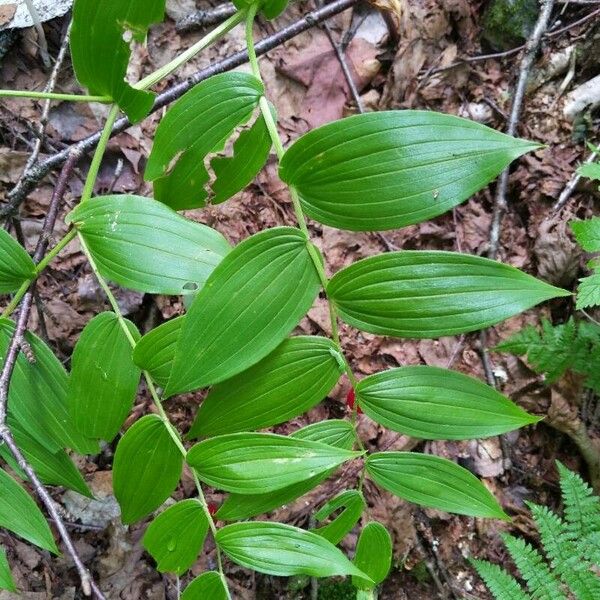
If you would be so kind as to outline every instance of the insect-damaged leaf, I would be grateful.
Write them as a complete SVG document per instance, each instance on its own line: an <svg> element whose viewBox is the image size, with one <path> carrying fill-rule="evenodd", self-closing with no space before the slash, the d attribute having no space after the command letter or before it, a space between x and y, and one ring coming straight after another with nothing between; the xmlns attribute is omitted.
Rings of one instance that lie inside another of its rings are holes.
<svg viewBox="0 0 600 600"><path fill-rule="evenodd" d="M339 367L334 356L336 350L333 341L323 337L300 336L287 339L270 354L251 368L213 387L201 405L188 436L192 438L259 429L286 421L308 410L323 399L336 383L340 375Z"/></svg>
<svg viewBox="0 0 600 600"><path fill-rule="evenodd" d="M120 440L115 453L113 464L114 491L121 508L123 523L128 524L139 520L159 507L174 491L179 481L183 465L183 457L162 420L156 415L146 415L137 421Z"/></svg>
<svg viewBox="0 0 600 600"><path fill-rule="evenodd" d="M127 115L132 122L139 121L149 113L154 100L154 93L133 88L125 81L130 55L129 43L123 38L129 35L138 41L143 41L149 26L163 20L165 0L75 0L73 11L73 23L70 37L71 57L77 78L82 85L88 88L91 94L111 97Z"/></svg>
<svg viewBox="0 0 600 600"><path fill-rule="evenodd" d="M68 399L70 412L74 423L78 430L87 437L110 441L114 438L132 408L140 376L140 369L133 363L131 345L120 324L116 314L109 312L104 312L93 318L83 330L73 352ZM134 339L139 339L139 333L133 323L125 321Z"/></svg>
<svg viewBox="0 0 600 600"><path fill-rule="evenodd" d="M529 414L491 387L472 377L445 369L427 366L409 366L389 370L368 376L359 382L356 389L359 404L367 415L377 422L392 430L423 439L466 439L486 437L503 433L539 421L538 417Z"/></svg>
<svg viewBox="0 0 600 600"><path fill-rule="evenodd" d="M205 187L210 179L203 160L220 147L231 135L234 129L248 120L257 106L264 89L262 83L250 74L234 72L216 75L200 83L185 94L173 105L159 124L144 176L146 180L154 182L154 196L160 201L177 210L204 206L208 197ZM218 201L223 201L224 188L219 187L226 182L219 182Z"/></svg>
<svg viewBox="0 0 600 600"><path fill-rule="evenodd" d="M487 489L473 474L449 460L435 456L409 452L381 452L369 455L366 461L367 472L375 483L399 497L417 504L459 514L481 517L508 519L494 497Z"/></svg>
<svg viewBox="0 0 600 600"><path fill-rule="evenodd" d="M113 195L95 198L76 207L67 217L67 222L71 222L83 238L101 274L121 286L149 293L181 295L193 293L200 289L214 268L230 250L229 244L219 232L205 225L188 220L154 199L131 195Z"/></svg>
<svg viewBox="0 0 600 600"><path fill-rule="evenodd" d="M343 320L361 330L376 334L412 338L431 338L468 332L488 327L548 299L572 295L566 291L543 282L511 266L480 257L451 252L433 251L400 251L370 257L359 261L336 273L328 285L328 295L335 303Z"/></svg>
<svg viewBox="0 0 600 600"><path fill-rule="evenodd" d="M347 490L342 492L324 504L314 515L315 520L320 522L326 519L337 510L344 509L331 522L318 528L311 530L315 533L325 538L333 544L337 544L349 533L359 520L363 511L366 507L366 503L361 493L356 490Z"/></svg>
<svg viewBox="0 0 600 600"><path fill-rule="evenodd" d="M0 229L0 294L3 294L15 291L27 280L35 277L35 266L31 258L25 249L7 232L3 229Z"/></svg>
<svg viewBox="0 0 600 600"><path fill-rule="evenodd" d="M184 320L169 381L165 391L165 396L200 388L220 382L248 368L266 356L285 339L311 306L319 290L319 278L307 248L307 239L297 228L279 227L263 231L243 241L219 264L195 299Z"/></svg>
<svg viewBox="0 0 600 600"><path fill-rule="evenodd" d="M217 488L241 494L261 494L280 489L316 476L360 455L359 453L337 448L318 442L297 439L281 435L262 433L237 433L211 438L197 444L190 449L186 460L196 471L201 480Z"/></svg>
<svg viewBox="0 0 600 600"><path fill-rule="evenodd" d="M203 546L209 526L207 517L201 503L196 499L188 499L176 503L159 514L149 525L143 539L143 545L157 563L157 569L161 572L170 572L181 575L190 568L197 558Z"/></svg>
<svg viewBox="0 0 600 600"><path fill-rule="evenodd" d="M58 551L49 527L45 518L36 504L28 493L12 478L4 470L0 469L0 526L9 530L30 542L57 555Z"/></svg>
<svg viewBox="0 0 600 600"><path fill-rule="evenodd" d="M35 361L31 362L22 352L18 355L10 386L8 404L8 417L9 425L16 422L25 433L52 452L56 452L65 447L83 454L94 454L98 452L98 442L82 435L75 427L68 410L67 402L68 376L60 362L44 342L28 331L24 336L31 349ZM14 323L7 319L0 319L0 358L5 357L14 329Z"/></svg>
<svg viewBox="0 0 600 600"><path fill-rule="evenodd" d="M304 210L317 221L336 227L358 231L389 230L420 222L441 214L465 200L492 180L516 157L537 148L539 144L510 137L473 121L429 111L397 110L357 115L322 126L300 137L286 152L281 162L280 177L298 190Z"/></svg>
<svg viewBox="0 0 600 600"><path fill-rule="evenodd" d="M236 563L259 572L280 576L307 575L317 577L326 577L338 575L354 575L370 579L348 560L343 553L327 540L317 534L284 524L263 522L246 522L228 525L218 530L216 537L217 545Z"/></svg>

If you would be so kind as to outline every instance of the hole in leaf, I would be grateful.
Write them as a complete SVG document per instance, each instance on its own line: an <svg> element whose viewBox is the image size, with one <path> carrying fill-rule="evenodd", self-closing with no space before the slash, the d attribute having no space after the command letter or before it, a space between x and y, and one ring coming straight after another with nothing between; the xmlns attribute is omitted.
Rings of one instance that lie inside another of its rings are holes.
<svg viewBox="0 0 600 600"><path fill-rule="evenodd" d="M183 290L188 291L197 291L199 287L197 283L193 282L188 282L183 285Z"/></svg>

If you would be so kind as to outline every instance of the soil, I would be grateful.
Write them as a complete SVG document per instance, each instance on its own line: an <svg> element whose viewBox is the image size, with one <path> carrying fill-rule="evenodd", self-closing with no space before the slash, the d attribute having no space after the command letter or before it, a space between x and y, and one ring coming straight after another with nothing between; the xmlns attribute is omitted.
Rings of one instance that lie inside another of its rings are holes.
<svg viewBox="0 0 600 600"><path fill-rule="evenodd" d="M571 438L546 421L499 438L465 442L418 442L385 430L362 414L359 428L368 449L416 449L454 459L481 477L513 519L510 523L453 516L408 504L368 483L365 488L370 517L385 523L394 538L394 570L379 592L382 600L490 599L467 558L486 558L512 569L498 534L504 531L517 533L536 543L536 534L524 502L531 501L557 508L559 497L555 459L586 476L586 465ZM329 21L335 39L349 39L345 55L366 110L420 108L469 117L504 131L521 59L518 52L481 60L461 60L492 52L481 39L486 2L461 0L402 0L373 4L397 9L385 18L375 6L357 8ZM510 176L508 212L503 220L499 259L553 283L575 290L577 278L585 273L585 259L574 244L567 224L571 219L592 217L599 194L595 186L582 182L560 212L552 207L587 152L585 141L597 135L598 116L591 113L572 123L562 113L567 92L600 73L600 63L581 54L568 81L570 63L554 69L557 56L598 37L598 16L543 40L518 128L518 134L545 145L516 162ZM122 527L112 493L109 471L114 448L111 444L99 456L77 459L98 500L82 507L75 494L56 488L52 494L63 506L81 557L92 569L109 599L171 599L195 575L215 565L214 544L209 540L200 559L181 581L158 574L140 542L147 523ZM281 132L286 143L314 127L357 111L339 62L323 29L314 28L261 59L269 95L278 109ZM329 274L363 257L396 249L437 249L484 255L488 251L494 184L452 211L431 221L382 234L350 233L310 222L311 235L326 257ZM39 279L40 310L34 311L30 325L67 364L74 345L85 323L107 305L74 241ZM419 341L377 337L342 326L342 343L358 377L399 365L422 364L448 367L485 380L478 334ZM274 158L246 190L224 204L185 214L218 229L234 244L263 228L295 222L286 188L277 178ZM564 381L550 388L519 358L490 352L497 387L535 414L546 415L559 396L572 420L582 420L592 441L599 437L598 410L577 411L579 387ZM14 598L67 600L81 597L75 572L66 554L56 559L0 531L21 596L0 592L0 600ZM151 187L143 181L144 166L160 114L156 114L111 140L95 191L151 195ZM0 203L19 178L33 146L32 124L39 122L43 102L4 98L0 103ZM168 18L150 31L147 47L135 46L129 75L138 80L197 41L202 31L178 33L174 21L195 8L193 0L168 1ZM98 130L107 114L104 106L54 102L49 115L42 158ZM0 88L42 90L48 78L33 29L19 30L0 64ZM226 571L235 599L311 599L311 581L300 578L284 579L255 574L227 562ZM122 309L144 332L184 310L179 298L150 296L114 288ZM356 484L356 473L343 470L321 487L268 518L307 527L312 512L334 493ZM575 312L571 300L559 300L504 322L487 332L487 348L544 316L559 324ZM28 196L19 216L27 248L35 245L56 177L52 173ZM273 430L282 434L321 419L343 417L349 382L342 379L326 399L309 413ZM243 32L239 28L158 86L160 90L243 47ZM181 431L187 431L203 394L188 394L171 401L166 408ZM557 31L593 12L595 6L557 3L550 29ZM324 335L330 333L325 302L320 299L299 326L297 333ZM264 37L315 6L308 2L295 2L274 22L260 22L255 33ZM69 19L69 14L43 23L50 56L56 56ZM88 165L83 160L76 177L71 180L63 214L77 202ZM81 92L67 58L59 76L55 91ZM341 582L322 583L318 599L353 598ZM126 427L152 408L143 388ZM177 500L192 495L193 481L184 479L176 494ZM359 528L346 537L341 547L352 554ZM208 500L219 504L223 495L211 490ZM60 218L56 237L67 230Z"/></svg>

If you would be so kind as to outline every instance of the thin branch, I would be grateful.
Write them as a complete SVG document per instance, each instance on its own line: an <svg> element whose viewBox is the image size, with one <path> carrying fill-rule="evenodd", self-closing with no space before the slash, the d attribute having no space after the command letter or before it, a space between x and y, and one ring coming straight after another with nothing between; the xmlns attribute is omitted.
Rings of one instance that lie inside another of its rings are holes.
<svg viewBox="0 0 600 600"><path fill-rule="evenodd" d="M54 501L15 442L11 432L6 423L10 383L21 346L23 342L32 305L35 282L33 282L23 298L20 311L14 331L10 341L7 353L0 377L0 437L15 458L19 466L26 474L35 492L46 508L57 529L67 551L74 563L79 575L84 595L89 596L93 594L99 600L106 599L80 558ZM39 262L47 250L49 239L54 228L62 199L70 176L81 155L79 151L71 150L59 176L33 257L35 263Z"/></svg>
<svg viewBox="0 0 600 600"><path fill-rule="evenodd" d="M513 136L515 135L521 114L526 90L526 86L530 71L541 43L542 38L547 29L549 21L554 5L554 0L544 0L542 8L534 29L527 42L524 54L521 61L518 80L513 96L507 134ZM494 209L490 234L490 241L488 254L489 258L495 259L497 255L500 236L501 223L507 208L507 194L510 170L508 166L502 173L497 185L494 203Z"/></svg>
<svg viewBox="0 0 600 600"><path fill-rule="evenodd" d="M178 32L183 33L220 23L235 14L238 9L231 3L227 2L207 10L197 10L177 21L175 27Z"/></svg>
<svg viewBox="0 0 600 600"><path fill-rule="evenodd" d="M299 20L257 43L256 48L257 55L261 55L279 46L303 32L353 6L359 0L334 0L334 2L309 13ZM28 195L51 170L63 164L69 154L69 149L65 149L35 166L7 195L7 203L0 208L0 218L9 216L15 212ZM231 70L247 62L249 57L247 51L243 50L194 74L185 81L174 86L165 92L157 96L151 112L155 112L177 99L198 83L216 74ZM98 143L100 136L99 131L71 146L84 153L90 151ZM112 136L127 129L131 124L128 119L124 117L116 121L112 131Z"/></svg>
<svg viewBox="0 0 600 600"><path fill-rule="evenodd" d="M577 186L582 176L576 171L571 178L562 191L558 199L552 208L552 211L556 213L562 209L566 205ZM598 152L593 152L584 162L584 164L588 164L594 162L598 156Z"/></svg>

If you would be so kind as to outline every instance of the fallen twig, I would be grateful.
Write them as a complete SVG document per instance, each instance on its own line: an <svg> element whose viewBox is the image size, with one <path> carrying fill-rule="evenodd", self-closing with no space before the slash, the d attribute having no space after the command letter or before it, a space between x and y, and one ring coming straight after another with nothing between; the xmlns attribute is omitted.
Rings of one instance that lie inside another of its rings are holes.
<svg viewBox="0 0 600 600"><path fill-rule="evenodd" d="M22 347L33 300L34 281L23 298L15 329L11 338L0 376L0 439L5 443L21 469L25 472L35 492L46 508L59 533L68 553L72 559L79 574L83 593L87 596L93 595L99 600L106 599L80 558L54 501L15 442L11 432L6 423L10 383L19 353ZM47 249L69 178L82 153L76 150L71 150L58 178L34 254L33 259L36 264L42 259Z"/></svg>
<svg viewBox="0 0 600 600"><path fill-rule="evenodd" d="M533 31L527 42L519 71L519 76L513 96L509 121L506 133L511 136L515 135L521 114L528 77L543 36L547 28L555 0L544 0L541 11ZM496 188L488 254L489 258L495 259L497 255L500 235L501 222L507 207L507 193L510 170L508 166L501 174Z"/></svg>
<svg viewBox="0 0 600 600"><path fill-rule="evenodd" d="M578 184L582 176L576 171L571 178L562 191L557 201L552 208L552 212L559 212L567 203ZM588 164L594 162L598 156L598 152L593 152L584 162L584 164Z"/></svg>
<svg viewBox="0 0 600 600"><path fill-rule="evenodd" d="M208 26L220 23L235 14L237 8L231 3L227 2L207 10L197 10L183 17L176 22L175 27L178 32L183 33Z"/></svg>
<svg viewBox="0 0 600 600"><path fill-rule="evenodd" d="M64 163L72 148L79 152L86 153L95 147L100 137L100 130L34 166L28 174L20 180L8 194L6 204L0 208L0 218L5 218L15 212L29 194L43 178L53 169L58 167ZM335 0L321 9L307 13L304 17L257 43L255 47L257 55L262 55L323 21L340 13L356 4L359 0ZM213 75L234 69L248 61L247 51L243 50L236 53L223 60L197 72L184 81L175 85L157 97L151 112L152 114L177 99L198 83ZM127 129L132 124L126 117L117 120L112 130L112 136Z"/></svg>

